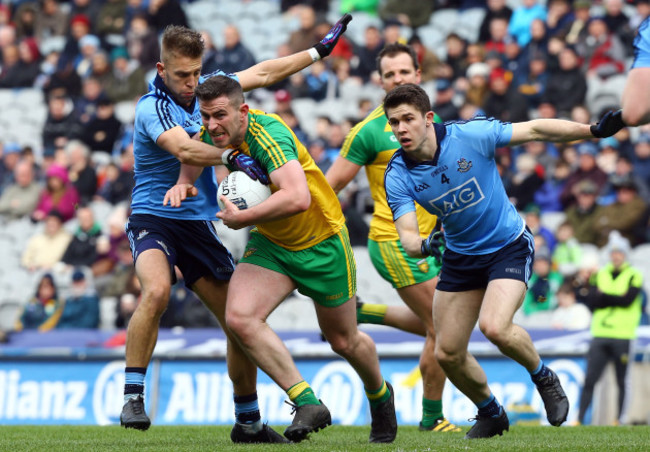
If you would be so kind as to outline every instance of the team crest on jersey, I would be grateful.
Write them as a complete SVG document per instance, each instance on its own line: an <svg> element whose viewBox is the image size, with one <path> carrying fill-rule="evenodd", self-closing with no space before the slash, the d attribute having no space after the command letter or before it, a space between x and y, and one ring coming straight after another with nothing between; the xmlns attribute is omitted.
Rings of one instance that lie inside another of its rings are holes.
<svg viewBox="0 0 650 452"><path fill-rule="evenodd" d="M150 232L145 229L142 229L138 235L137 240L140 240L148 235L149 233Z"/></svg>
<svg viewBox="0 0 650 452"><path fill-rule="evenodd" d="M461 159L457 161L458 167L458 171L464 173L468 171L472 168L472 163L471 161L467 161L465 158L461 158Z"/></svg>
<svg viewBox="0 0 650 452"><path fill-rule="evenodd" d="M246 250L243 256L243 258L246 258L254 254L257 250L256 248L250 248Z"/></svg>
<svg viewBox="0 0 650 452"><path fill-rule="evenodd" d="M418 269L425 274L429 272L429 265L426 259L423 259L417 262Z"/></svg>

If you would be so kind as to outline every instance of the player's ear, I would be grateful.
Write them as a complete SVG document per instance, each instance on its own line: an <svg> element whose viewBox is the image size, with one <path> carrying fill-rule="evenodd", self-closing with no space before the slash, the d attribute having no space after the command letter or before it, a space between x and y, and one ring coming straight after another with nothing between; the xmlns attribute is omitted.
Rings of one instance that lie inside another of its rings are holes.
<svg viewBox="0 0 650 452"><path fill-rule="evenodd" d="M435 121L434 120L435 115L433 111L430 111L425 114L425 117L427 125L428 126Z"/></svg>
<svg viewBox="0 0 650 452"><path fill-rule="evenodd" d="M240 106L240 107L239 111L242 117L248 116L247 115L248 113L250 108L248 104L246 103L242 103Z"/></svg>

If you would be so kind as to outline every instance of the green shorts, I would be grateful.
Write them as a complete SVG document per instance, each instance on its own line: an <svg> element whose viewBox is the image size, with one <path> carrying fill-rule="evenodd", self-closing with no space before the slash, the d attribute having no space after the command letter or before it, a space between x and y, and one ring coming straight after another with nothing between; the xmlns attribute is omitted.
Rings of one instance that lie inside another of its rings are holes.
<svg viewBox="0 0 650 452"><path fill-rule="evenodd" d="M270 241L259 232L253 230L245 252L240 262L256 265L278 272L287 276L295 282L300 293L311 298L320 305L327 307L333 307L340 306L354 296L356 292L356 265L349 239L347 228L343 228L340 232L305 250L295 251L288 250Z"/></svg>
<svg viewBox="0 0 650 452"><path fill-rule="evenodd" d="M434 257L414 258L408 256L402 246L400 241L385 241L379 242L369 239L368 244L369 255L374 266L379 273L384 279L392 284L397 289L417 284L432 279L438 275L440 268L436 263Z"/></svg>

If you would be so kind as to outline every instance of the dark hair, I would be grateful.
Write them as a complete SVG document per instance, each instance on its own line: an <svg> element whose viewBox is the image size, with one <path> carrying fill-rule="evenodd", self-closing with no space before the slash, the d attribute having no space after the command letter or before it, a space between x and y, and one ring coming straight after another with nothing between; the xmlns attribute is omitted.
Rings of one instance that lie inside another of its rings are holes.
<svg viewBox="0 0 650 452"><path fill-rule="evenodd" d="M381 68L380 64L382 59L385 57L394 57L399 54L402 53L408 54L411 58L414 67L416 71L420 68L417 60L417 56L413 48L407 45L396 42L386 45L379 53L376 60L377 70L381 76Z"/></svg>
<svg viewBox="0 0 650 452"><path fill-rule="evenodd" d="M50 273L44 273L38 283L36 288L35 297L38 299L40 291L41 285L47 280L53 288L54 290L53 299L57 299L58 297L58 292L56 284L53 275Z"/></svg>
<svg viewBox="0 0 650 452"><path fill-rule="evenodd" d="M199 101L208 101L213 100L224 95L228 97L233 105L239 105L244 103L244 97L241 85L233 78L221 75L217 75L209 78L205 81L197 86L195 90L195 95Z"/></svg>
<svg viewBox="0 0 650 452"><path fill-rule="evenodd" d="M197 31L182 26L170 25L165 28L162 36L161 57L161 61L165 61L172 56L180 55L191 58L198 58L202 57L204 50L204 43L201 34Z"/></svg>
<svg viewBox="0 0 650 452"><path fill-rule="evenodd" d="M405 84L392 89L386 96L384 100L384 109L388 117L388 110L399 106L400 105L405 104L413 106L424 116L427 112L431 111L431 103L427 94L421 87L415 84Z"/></svg>

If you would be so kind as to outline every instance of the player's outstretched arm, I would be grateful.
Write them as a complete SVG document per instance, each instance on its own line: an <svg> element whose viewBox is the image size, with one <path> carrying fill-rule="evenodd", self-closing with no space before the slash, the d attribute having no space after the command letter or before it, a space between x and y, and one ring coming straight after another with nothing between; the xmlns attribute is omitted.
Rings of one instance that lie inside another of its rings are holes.
<svg viewBox="0 0 650 452"><path fill-rule="evenodd" d="M361 168L362 167L340 156L338 156L325 175L328 183L336 193L338 193L349 184L350 181L357 175Z"/></svg>
<svg viewBox="0 0 650 452"><path fill-rule="evenodd" d="M610 111L602 117L600 121L595 125L583 124L571 121L558 119L539 119L512 124L513 131L509 145L515 145L532 141L568 142L582 139L601 138L612 136L625 126L620 119L620 111L616 112Z"/></svg>
<svg viewBox="0 0 650 452"><path fill-rule="evenodd" d="M347 30L347 25L352 19L351 14L345 14L329 31L325 37L313 47L305 51L300 52L281 58L264 61L255 65L236 74L244 91L248 91L256 88L265 87L278 82L310 65L314 62L327 56L331 53L341 36Z"/></svg>

